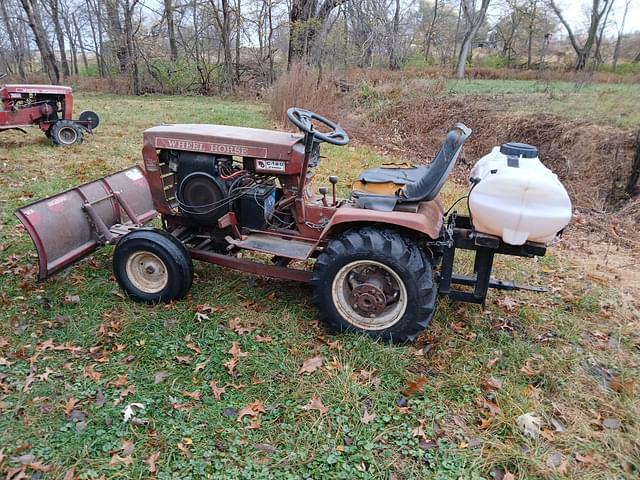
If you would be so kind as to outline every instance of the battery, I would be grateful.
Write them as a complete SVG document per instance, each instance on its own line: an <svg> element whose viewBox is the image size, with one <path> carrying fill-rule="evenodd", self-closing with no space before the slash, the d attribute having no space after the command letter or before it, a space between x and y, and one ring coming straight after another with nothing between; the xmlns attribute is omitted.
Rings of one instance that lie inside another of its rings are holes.
<svg viewBox="0 0 640 480"><path fill-rule="evenodd" d="M241 227L256 230L262 230L266 229L267 221L273 210L275 203L276 191L274 183L273 184L261 185L254 189L241 195L236 202L236 213L238 217L238 222Z"/></svg>

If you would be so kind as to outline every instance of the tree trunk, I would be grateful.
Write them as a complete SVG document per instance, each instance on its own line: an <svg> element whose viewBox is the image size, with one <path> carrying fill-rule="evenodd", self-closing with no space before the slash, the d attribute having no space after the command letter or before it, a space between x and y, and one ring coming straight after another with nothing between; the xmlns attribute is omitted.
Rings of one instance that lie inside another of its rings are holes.
<svg viewBox="0 0 640 480"><path fill-rule="evenodd" d="M431 45L432 43L433 32L437 18L439 2L438 0L435 0L434 7L433 17L426 35L425 58L426 63L429 61Z"/></svg>
<svg viewBox="0 0 640 480"><path fill-rule="evenodd" d="M240 51L241 29L242 24L241 19L241 0L236 0L236 28L235 51L235 80L237 84L240 79Z"/></svg>
<svg viewBox="0 0 640 480"><path fill-rule="evenodd" d="M537 13L537 0L534 0L532 4L532 9L530 13L530 19L528 27L527 48L527 69L531 69L532 59L532 48L534 28L535 21Z"/></svg>
<svg viewBox="0 0 640 480"><path fill-rule="evenodd" d="M70 69L66 54L65 40L64 35L60 21L60 17L59 0L50 0L49 2L51 10L51 16L57 41L60 55L62 71L63 76L66 77L70 76Z"/></svg>
<svg viewBox="0 0 640 480"><path fill-rule="evenodd" d="M400 7L400 0L395 0L395 10L393 19L392 30L392 35L390 35L389 52L389 68L392 70L400 70L400 65L399 56L397 50L398 44L399 27Z"/></svg>
<svg viewBox="0 0 640 480"><path fill-rule="evenodd" d="M625 7L621 23L620 30L619 28L614 50L613 57L612 69L613 73L616 73L618 60L619 58L619 53L625 25L629 7L631 0L626 0Z"/></svg>
<svg viewBox="0 0 640 480"><path fill-rule="evenodd" d="M603 16L610 6L609 2L613 2L613 0L593 0L593 3L590 14L590 23L588 29L587 37L582 47L578 42L574 34L572 29L555 3L555 0L550 0L550 4L556 15L565 28L569 37L571 43L577 56L575 66L575 70L583 70L586 66L596 37L598 32L598 27ZM604 2L604 6L600 8L602 2Z"/></svg>
<svg viewBox="0 0 640 480"><path fill-rule="evenodd" d="M96 7L100 9L100 4L104 3L107 15L108 28L109 37L114 46L115 53L118 61L120 72L124 73L128 71L129 67L129 61L127 44L123 34L123 30L119 14L119 0L96 0Z"/></svg>
<svg viewBox="0 0 640 480"><path fill-rule="evenodd" d="M456 78L460 79L464 78L467 57L471 51L472 43L478 31L484 20L490 1L491 0L482 0L480 8L477 12L474 9L475 1L470 5L467 4L467 0L462 0L462 9L467 21L467 28L462 42L456 70Z"/></svg>
<svg viewBox="0 0 640 480"><path fill-rule="evenodd" d="M174 13L173 0L164 0L165 15L167 22L167 26L169 45L170 57L171 61L175 62L178 58L178 52L175 32Z"/></svg>
<svg viewBox="0 0 640 480"><path fill-rule="evenodd" d="M35 41L42 58L42 63L45 71L53 84L58 84L60 81L60 74L54 52L48 41L48 38L44 29L37 2L36 0L21 0L21 3L27 16L28 23L34 35Z"/></svg>
<svg viewBox="0 0 640 480"><path fill-rule="evenodd" d="M8 14L6 9L6 5L4 1L0 1L0 13L2 14L3 20L9 39L15 60L18 73L21 79L25 79L26 75L24 67L22 48L18 41L12 24L9 19Z"/></svg>
<svg viewBox="0 0 640 480"><path fill-rule="evenodd" d="M78 26L77 20L75 15L72 15L72 21L76 34L82 58L83 64L85 71L88 71L88 62L85 50L84 43L82 39L82 35ZM94 35L94 41L95 39L95 33Z"/></svg>
<svg viewBox="0 0 640 480"><path fill-rule="evenodd" d="M134 95L138 95L141 93L140 82L137 58L137 52L134 35L133 24L133 16L138 0L133 0L130 4L130 0L124 0L124 32L126 51L126 58L128 59L127 70L130 74L132 91Z"/></svg>

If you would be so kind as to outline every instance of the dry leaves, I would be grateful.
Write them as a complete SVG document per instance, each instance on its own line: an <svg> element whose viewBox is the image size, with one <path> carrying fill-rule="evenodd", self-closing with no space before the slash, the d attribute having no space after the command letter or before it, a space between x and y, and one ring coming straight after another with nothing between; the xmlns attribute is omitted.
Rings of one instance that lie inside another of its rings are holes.
<svg viewBox="0 0 640 480"><path fill-rule="evenodd" d="M319 355L308 359L304 361L301 367L298 372L301 375L306 373L309 374L314 372L322 366L324 359L324 355Z"/></svg>
<svg viewBox="0 0 640 480"><path fill-rule="evenodd" d="M67 416L71 414L78 402L77 400L72 397L66 400L63 410L64 412Z"/></svg>
<svg viewBox="0 0 640 480"><path fill-rule="evenodd" d="M270 336L266 336L256 335L255 337L255 341L259 343L271 343L273 340L274 339Z"/></svg>
<svg viewBox="0 0 640 480"><path fill-rule="evenodd" d="M192 362L192 358L190 355L186 355L182 356L177 355L175 358L178 363L185 364L189 364Z"/></svg>
<svg viewBox="0 0 640 480"><path fill-rule="evenodd" d="M214 397L216 400L220 400L223 393L225 393L225 388L223 387L218 387L217 382L212 380L208 384Z"/></svg>
<svg viewBox="0 0 640 480"><path fill-rule="evenodd" d="M265 407L263 402L259 400L256 400L239 411L237 419L240 423L245 416L256 417L261 413L265 413L266 411Z"/></svg>
<svg viewBox="0 0 640 480"><path fill-rule="evenodd" d="M160 456L160 452L156 452L152 454L149 457L144 460L144 463L147 464L149 472L152 473L156 473L157 469L157 465L156 465L158 461Z"/></svg>
<svg viewBox="0 0 640 480"><path fill-rule="evenodd" d="M424 375L420 375L414 380L408 381L407 386L403 392L406 397L408 397L414 394L421 392L426 384L427 380Z"/></svg>
<svg viewBox="0 0 640 480"><path fill-rule="evenodd" d="M540 435L544 421L533 412L529 412L519 416L516 420L518 426L524 434L532 438L536 439Z"/></svg>
<svg viewBox="0 0 640 480"><path fill-rule="evenodd" d="M96 371L95 370L93 365L89 365L84 367L84 377L96 382L100 380L102 376L102 374Z"/></svg>
<svg viewBox="0 0 640 480"><path fill-rule="evenodd" d="M428 439L424 431L425 420L423 419L419 419L418 422L419 422L418 426L413 429L412 432L412 437L417 437L423 440L424 440Z"/></svg>
<svg viewBox="0 0 640 480"><path fill-rule="evenodd" d="M322 416L328 412L328 408L324 405L319 397L315 393L309 402L305 405L301 407L304 410L310 411L311 410L315 410L319 411Z"/></svg>
<svg viewBox="0 0 640 480"><path fill-rule="evenodd" d="M237 334L242 335L253 332L255 329L255 327L246 327L241 325L239 317L234 317L233 319L229 320L229 328L236 332Z"/></svg>
<svg viewBox="0 0 640 480"><path fill-rule="evenodd" d="M374 421L377 416L375 413L370 413L365 405L363 414L361 418L361 423L366 425Z"/></svg>

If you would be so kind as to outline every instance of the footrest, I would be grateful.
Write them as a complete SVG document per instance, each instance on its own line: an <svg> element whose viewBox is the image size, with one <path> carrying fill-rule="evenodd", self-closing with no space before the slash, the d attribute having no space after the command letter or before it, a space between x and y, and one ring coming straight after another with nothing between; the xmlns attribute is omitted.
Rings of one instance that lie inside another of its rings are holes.
<svg viewBox="0 0 640 480"><path fill-rule="evenodd" d="M260 252L291 259L303 260L308 259L315 246L315 243L293 239L289 239L258 233L252 233L243 240L239 240L227 237L227 240L233 245L242 249Z"/></svg>

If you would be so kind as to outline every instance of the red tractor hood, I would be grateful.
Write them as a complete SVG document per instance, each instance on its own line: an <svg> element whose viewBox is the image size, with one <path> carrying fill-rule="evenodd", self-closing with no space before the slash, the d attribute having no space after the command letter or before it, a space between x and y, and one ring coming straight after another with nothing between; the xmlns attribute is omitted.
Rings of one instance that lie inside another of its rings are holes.
<svg viewBox="0 0 640 480"><path fill-rule="evenodd" d="M55 85L24 84L6 84L0 91L4 91L8 93L52 94L63 95L69 94L73 91L71 87Z"/></svg>
<svg viewBox="0 0 640 480"><path fill-rule="evenodd" d="M302 141L302 136L279 131L220 125L192 124L177 124L173 125L164 125L151 128L144 132L144 143L159 149L167 149L256 158L281 159L289 158L294 145Z"/></svg>

